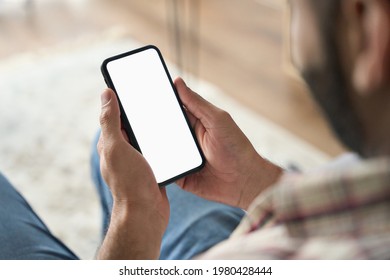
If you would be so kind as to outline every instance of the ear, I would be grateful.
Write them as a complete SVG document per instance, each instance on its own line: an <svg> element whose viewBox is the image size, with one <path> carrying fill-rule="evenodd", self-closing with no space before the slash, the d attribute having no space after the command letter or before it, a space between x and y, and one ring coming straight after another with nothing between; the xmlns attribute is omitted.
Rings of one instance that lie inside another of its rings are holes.
<svg viewBox="0 0 390 280"><path fill-rule="evenodd" d="M386 0L348 0L346 5L350 16L354 17L354 21L356 20L359 38L356 42L359 44L352 71L352 82L355 89L360 95L369 95L389 85L390 77L390 1Z"/></svg>

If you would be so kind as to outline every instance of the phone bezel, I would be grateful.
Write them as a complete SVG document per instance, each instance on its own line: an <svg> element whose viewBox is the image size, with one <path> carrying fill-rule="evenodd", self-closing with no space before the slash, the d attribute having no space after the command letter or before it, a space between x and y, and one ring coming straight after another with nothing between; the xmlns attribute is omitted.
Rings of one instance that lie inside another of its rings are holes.
<svg viewBox="0 0 390 280"><path fill-rule="evenodd" d="M185 177L190 174L198 171L204 167L205 163L205 157L199 144L198 140L189 120L184 108L182 101L180 99L175 86L162 55L160 51L156 46L152 45L148 45L143 47L139 48L126 52L110 57L104 60L101 66L101 71L105 81L108 87L112 89L115 93L117 97L120 106L121 118L122 124L126 133L129 138L131 145L142 154L141 150L136 137L132 129L129 121L124 110L120 99L107 68L107 65L111 62L115 60L121 59L125 57L133 55L146 50L152 49L156 51L164 69L167 77L182 113L183 117L184 117L201 158L201 164L198 166L183 173L178 175L157 184L161 187L165 186L176 181L181 178Z"/></svg>

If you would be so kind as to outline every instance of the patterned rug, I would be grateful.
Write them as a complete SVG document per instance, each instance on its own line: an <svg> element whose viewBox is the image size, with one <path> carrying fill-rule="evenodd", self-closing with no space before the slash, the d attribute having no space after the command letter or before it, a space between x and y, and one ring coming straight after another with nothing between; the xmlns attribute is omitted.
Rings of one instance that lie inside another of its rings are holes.
<svg viewBox="0 0 390 280"><path fill-rule="evenodd" d="M93 258L100 241L100 211L97 197L90 176L89 160L93 139L98 128L98 121L100 102L100 94L105 85L100 73L100 65L105 57L142 46L130 38L107 35L94 39L40 52L19 55L0 62L0 169L28 200L54 233L82 258L87 259ZM302 169L308 169L325 163L330 159L326 155L255 113L242 106L234 100L226 97L219 89L209 83L191 78L189 84L208 100L230 112L233 117L251 140L258 151L271 160L285 166L292 164ZM171 65L171 75L175 72Z"/></svg>

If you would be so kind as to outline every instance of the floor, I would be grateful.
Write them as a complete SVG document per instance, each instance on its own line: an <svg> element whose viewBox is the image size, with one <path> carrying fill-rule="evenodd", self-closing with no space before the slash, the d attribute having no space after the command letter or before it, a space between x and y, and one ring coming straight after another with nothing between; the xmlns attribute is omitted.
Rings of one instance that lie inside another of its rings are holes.
<svg viewBox="0 0 390 280"><path fill-rule="evenodd" d="M0 59L28 52L53 48L62 44L70 43L89 36L97 36L104 30L115 28L146 44L152 43L160 48L165 57L179 65L185 70L218 86L227 94L253 110L285 128L332 156L338 155L344 150L331 134L317 108L313 103L303 85L285 72L284 47L285 20L283 0L197 0L43 0L2 0L0 6Z"/></svg>

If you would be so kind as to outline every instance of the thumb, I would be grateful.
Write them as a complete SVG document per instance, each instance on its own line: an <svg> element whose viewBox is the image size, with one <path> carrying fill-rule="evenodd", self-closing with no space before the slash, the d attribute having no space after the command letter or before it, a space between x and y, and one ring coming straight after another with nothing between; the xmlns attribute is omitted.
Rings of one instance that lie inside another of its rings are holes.
<svg viewBox="0 0 390 280"><path fill-rule="evenodd" d="M106 139L112 138L114 139L118 139L122 137L121 128L121 123L119 105L118 101L114 92L110 89L105 89L101 95L101 108L100 123L102 132L102 136Z"/></svg>
<svg viewBox="0 0 390 280"><path fill-rule="evenodd" d="M201 121L206 126L210 125L214 118L216 113L223 111L215 106L193 91L186 85L182 78L177 78L174 82L178 93L182 102L187 109L193 116Z"/></svg>

